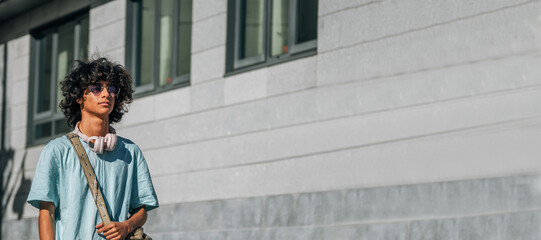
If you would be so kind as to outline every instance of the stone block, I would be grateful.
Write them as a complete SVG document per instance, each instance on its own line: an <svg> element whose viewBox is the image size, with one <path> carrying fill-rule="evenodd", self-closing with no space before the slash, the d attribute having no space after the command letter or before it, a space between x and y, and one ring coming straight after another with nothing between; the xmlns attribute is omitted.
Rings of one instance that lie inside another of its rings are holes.
<svg viewBox="0 0 541 240"><path fill-rule="evenodd" d="M159 120L182 115L190 112L191 100L191 87L184 87L159 94L155 96L154 105L155 119Z"/></svg>
<svg viewBox="0 0 541 240"><path fill-rule="evenodd" d="M392 222L390 223L383 223L367 224L364 229L362 229L360 234L362 239L367 239L396 240L406 240L408 236L407 233L408 227L408 223L396 222Z"/></svg>
<svg viewBox="0 0 541 240"><path fill-rule="evenodd" d="M154 120L155 113L154 112L155 106L154 102L155 100L155 96L149 96L135 99L129 106L129 112L123 116L122 122L122 126L125 127L151 122Z"/></svg>
<svg viewBox="0 0 541 240"><path fill-rule="evenodd" d="M152 175L157 176L171 174L177 174L183 172L189 171L197 168L199 164L197 162L193 162L190 157L191 153L191 146L187 145L180 145L176 146L168 146L155 149L151 149L144 152L147 163Z"/></svg>
<svg viewBox="0 0 541 240"><path fill-rule="evenodd" d="M8 138L10 143L11 143L11 148L15 150L23 150L26 146L26 127L23 126L23 127L15 129L11 129L9 132Z"/></svg>
<svg viewBox="0 0 541 240"><path fill-rule="evenodd" d="M264 211L264 198L242 198L240 199L234 199L228 200L223 202L223 213L221 217L221 226L228 229L233 228L252 228L261 227Z"/></svg>
<svg viewBox="0 0 541 240"><path fill-rule="evenodd" d="M525 10L528 6L525 6L526 1L517 1L511 2L497 1L490 4L474 3L466 1L451 2L441 1L419 1L413 4L402 2L372 1L321 1L320 6L320 15L326 15L319 18L318 49L323 52L333 49L381 39L415 31L423 31L432 27L486 15L497 15L502 11L509 8L513 8ZM352 29L347 26L357 26Z"/></svg>
<svg viewBox="0 0 541 240"><path fill-rule="evenodd" d="M178 223L178 229L185 231L202 231L218 229L223 225L222 219L227 212L226 207L223 202L217 201L204 201L206 202L190 203L186 203L181 205L176 220Z"/></svg>
<svg viewBox="0 0 541 240"><path fill-rule="evenodd" d="M227 135L233 135L245 133L252 131L258 131L266 129L269 127L268 120L268 110L266 101L258 101L254 102L249 102L244 104L238 105L233 106L224 111L225 117L224 128Z"/></svg>
<svg viewBox="0 0 541 240"><path fill-rule="evenodd" d="M10 59L8 59L7 68L7 80L8 84L9 84L22 81L27 82L31 79L29 79L30 73L30 59L29 55L24 55L16 58ZM8 48L8 55L10 55L11 54Z"/></svg>
<svg viewBox="0 0 541 240"><path fill-rule="evenodd" d="M192 32L192 53L197 53L214 48L225 45L225 41L226 17L226 13L213 16L201 21L195 22L193 23Z"/></svg>
<svg viewBox="0 0 541 240"><path fill-rule="evenodd" d="M214 146L212 148L216 149L220 149L223 156L222 158L222 162L224 166L230 165L247 164L257 162L267 158L268 154L267 150L268 140L264 138L265 134L266 133L262 132L257 133L230 137L222 140L209 142L208 144ZM212 147L209 146L206 148L210 149Z"/></svg>
<svg viewBox="0 0 541 240"><path fill-rule="evenodd" d="M7 43L9 61L16 59L21 57L30 55L30 43L31 37L29 33L18 38L12 40Z"/></svg>
<svg viewBox="0 0 541 240"><path fill-rule="evenodd" d="M437 238L435 239L448 239L457 240L461 239L459 235L460 221L459 219L443 219L437 221L438 226L437 231Z"/></svg>
<svg viewBox="0 0 541 240"><path fill-rule="evenodd" d="M275 196L271 196L267 197L265 203L265 207L264 218L262 226L265 227L275 227L292 226L293 224L292 222L294 215L293 209L294 211L295 195L279 195Z"/></svg>
<svg viewBox="0 0 541 240"><path fill-rule="evenodd" d="M424 71L454 65L466 64L487 59L507 57L536 48L535 37L531 32L529 24L510 24L514 22L532 22L536 15L531 10L533 6L514 8L502 10L496 13L435 26L431 28L369 42L338 50L318 54L318 85L323 85L350 81L371 79L394 75ZM520 41L513 40L511 36L520 36Z"/></svg>
<svg viewBox="0 0 541 240"><path fill-rule="evenodd" d="M38 218L36 217L34 218L28 218L16 220L8 220L10 221L3 220L2 229L2 239L39 239L38 222Z"/></svg>
<svg viewBox="0 0 541 240"><path fill-rule="evenodd" d="M486 216L488 223L484 225L491 227L487 231L495 232L501 234L501 239L539 239L541 236L541 232L537 223L540 221L541 215L540 211L530 211L526 212L522 212L507 214L503 215L503 222L501 219L502 216Z"/></svg>
<svg viewBox="0 0 541 240"><path fill-rule="evenodd" d="M273 98L267 99L268 111L268 120L270 129L277 128L281 128L283 127L308 124L313 121L315 116L319 111L319 106L316 104L318 100L314 91L304 91L293 94L290 94Z"/></svg>
<svg viewBox="0 0 541 240"><path fill-rule="evenodd" d="M11 107L10 115L11 119L11 124L6 126L12 129L17 129L26 127L27 121L28 105L24 103L22 104L16 105Z"/></svg>
<svg viewBox="0 0 541 240"><path fill-rule="evenodd" d="M168 204L164 205L161 201L159 194L158 197L161 206L148 212L148 219L144 226L145 232L150 234L151 233L166 233L175 232L179 231L180 224L178 216L180 213L180 204ZM156 237L155 235L151 235L152 237Z"/></svg>
<svg viewBox="0 0 541 240"><path fill-rule="evenodd" d="M314 216L314 225L322 225L331 224L339 222L344 222L346 209L344 205L343 196L343 191L329 191L327 192L323 192L315 193L314 198L315 198L314 205L315 203Z"/></svg>
<svg viewBox="0 0 541 240"><path fill-rule="evenodd" d="M317 79L316 73L317 57L314 56L293 61L286 64L280 64L269 67L268 70L267 90L266 91L268 96L270 96L292 92L303 90L315 87Z"/></svg>
<svg viewBox="0 0 541 240"><path fill-rule="evenodd" d="M27 81L18 81L13 83L11 89L8 89L7 93L7 97L10 99L9 104L13 106L17 106L22 105L26 106L28 102L28 97L29 91L28 86L29 82Z"/></svg>
<svg viewBox="0 0 541 240"><path fill-rule="evenodd" d="M199 239L196 237L198 237L197 233L174 232L150 232L153 230L147 230L147 228L145 228L145 233L146 233L154 239L160 239L179 240L186 240Z"/></svg>
<svg viewBox="0 0 541 240"><path fill-rule="evenodd" d="M227 11L227 3L226 1L218 0L213 0L211 1L207 1L203 2L199 1L194 1L193 4L193 21L196 22L203 21L210 17L224 13Z"/></svg>
<svg viewBox="0 0 541 240"><path fill-rule="evenodd" d="M365 240L362 237L361 231L364 229L364 225L354 224L348 225L324 226L315 228L314 234L312 239L317 240L335 239L352 240L361 240L359 239Z"/></svg>
<svg viewBox="0 0 541 240"><path fill-rule="evenodd" d="M41 145L39 145L31 147L26 148L26 153L25 170L34 172L35 169L40 155L42 150L45 146L45 144Z"/></svg>
<svg viewBox="0 0 541 240"><path fill-rule="evenodd" d="M126 18L126 4L127 6L126 0L120 0L116 1L111 1L97 7L90 9L90 29L93 30L107 25Z"/></svg>
<svg viewBox="0 0 541 240"><path fill-rule="evenodd" d="M267 96L267 89L268 79L267 68L260 69L244 73L232 76L225 79L224 88L224 98L225 104L231 104L253 100L263 98Z"/></svg>
<svg viewBox="0 0 541 240"><path fill-rule="evenodd" d="M126 31L125 29L126 21L121 19L112 23L96 29L90 30L89 35L89 49L90 53L107 53L108 51L115 50L125 47L125 35Z"/></svg>
<svg viewBox="0 0 541 240"><path fill-rule="evenodd" d="M192 53L191 81L192 85L196 85L210 80L214 80L220 78L224 75L225 71L225 47L221 46L204 51L196 53Z"/></svg>
<svg viewBox="0 0 541 240"><path fill-rule="evenodd" d="M225 239L229 239L228 237L228 233L230 232L221 231L219 232L200 232L197 239L204 240L212 240L216 239L218 240ZM239 239L244 239L242 238L236 238ZM244 238L247 239L252 239L250 238ZM242 236L246 236L244 235L239 235ZM236 233L235 231L234 233ZM249 234L248 236L250 236Z"/></svg>
<svg viewBox="0 0 541 240"><path fill-rule="evenodd" d="M144 148L155 148L162 147L164 144L171 145L187 143L189 141L198 141L211 139L224 135L223 124L223 112L220 108L212 111L203 112L196 114L172 118L157 122L152 122L142 125L137 125L124 128L123 131L129 139L136 139L138 144ZM157 142L155 136L160 136Z"/></svg>
<svg viewBox="0 0 541 240"><path fill-rule="evenodd" d="M101 57L105 57L112 61L113 62L118 63L124 66L126 66L125 63L125 49L124 47L120 47L115 49L110 49L106 51L97 51L99 52ZM96 49L90 49L90 54L93 54Z"/></svg>
<svg viewBox="0 0 541 240"><path fill-rule="evenodd" d="M433 221L427 220L429 221L412 221L409 226L409 235L407 239L426 240L435 239L449 239L447 238L451 236L445 236L445 237L440 235L439 238L438 237L438 221L433 220Z"/></svg>
<svg viewBox="0 0 541 240"><path fill-rule="evenodd" d="M223 106L224 102L224 79L219 79L208 82L191 86L190 89L191 94L190 104L191 104L190 109L193 111L198 111Z"/></svg>
<svg viewBox="0 0 541 240"><path fill-rule="evenodd" d="M316 217L316 200L317 202L316 195L318 193L301 193L295 198L295 202L294 209L292 214L293 216L292 225L297 226L309 226L314 225Z"/></svg>

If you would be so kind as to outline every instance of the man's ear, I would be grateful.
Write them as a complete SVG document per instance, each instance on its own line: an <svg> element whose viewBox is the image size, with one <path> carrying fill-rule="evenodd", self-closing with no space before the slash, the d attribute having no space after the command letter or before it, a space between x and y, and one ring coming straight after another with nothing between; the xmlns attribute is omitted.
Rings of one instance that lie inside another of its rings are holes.
<svg viewBox="0 0 541 240"><path fill-rule="evenodd" d="M84 104L83 103L83 99L81 96L80 98L75 101L80 105Z"/></svg>

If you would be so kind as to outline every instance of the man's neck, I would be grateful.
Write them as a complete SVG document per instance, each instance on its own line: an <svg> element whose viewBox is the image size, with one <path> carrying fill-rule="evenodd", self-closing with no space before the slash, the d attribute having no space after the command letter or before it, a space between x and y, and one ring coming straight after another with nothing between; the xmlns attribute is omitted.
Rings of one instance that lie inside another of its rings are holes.
<svg viewBox="0 0 541 240"><path fill-rule="evenodd" d="M109 134L109 123L108 119L103 119L96 116L87 116L83 115L78 127L81 132L86 135L90 137L91 136L105 136L108 132Z"/></svg>

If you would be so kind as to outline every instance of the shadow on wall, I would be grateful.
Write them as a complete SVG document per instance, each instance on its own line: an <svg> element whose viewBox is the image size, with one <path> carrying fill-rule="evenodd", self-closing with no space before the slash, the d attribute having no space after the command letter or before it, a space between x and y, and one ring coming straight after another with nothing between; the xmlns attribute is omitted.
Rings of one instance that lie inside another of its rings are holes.
<svg viewBox="0 0 541 240"><path fill-rule="evenodd" d="M1 213L1 220L6 214L10 198L14 198L13 200L12 211L17 215L18 219L22 218L24 211L24 207L31 185L31 180L25 177L24 168L25 170L26 152L25 150L19 169L17 169L13 160L14 158L14 149L7 149L0 151L0 186L2 187L0 195L2 200ZM20 181L18 185L16 181Z"/></svg>

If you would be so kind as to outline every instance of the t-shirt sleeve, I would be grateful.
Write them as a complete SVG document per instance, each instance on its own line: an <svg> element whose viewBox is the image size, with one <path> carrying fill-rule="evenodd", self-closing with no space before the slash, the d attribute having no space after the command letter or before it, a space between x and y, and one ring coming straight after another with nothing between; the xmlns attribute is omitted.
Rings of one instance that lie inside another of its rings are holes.
<svg viewBox="0 0 541 240"><path fill-rule="evenodd" d="M136 178L135 176L132 186L131 210L135 210L144 205L147 211L157 208L159 205L150 174L146 161L144 157L140 151L137 157Z"/></svg>
<svg viewBox="0 0 541 240"><path fill-rule="evenodd" d="M58 168L59 155L55 154L54 147L49 144L42 150L39 158L29 194L26 202L39 209L41 201L53 202L57 207L59 203L59 166Z"/></svg>

